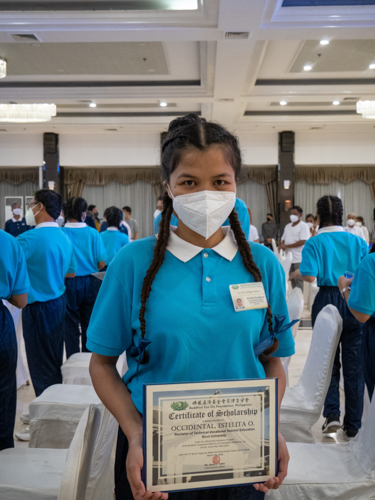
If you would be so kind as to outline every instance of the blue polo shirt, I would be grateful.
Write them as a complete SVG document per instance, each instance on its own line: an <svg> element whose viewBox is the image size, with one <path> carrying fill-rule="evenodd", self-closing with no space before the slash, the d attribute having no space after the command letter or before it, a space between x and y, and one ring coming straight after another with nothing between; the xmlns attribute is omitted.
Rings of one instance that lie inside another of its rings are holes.
<svg viewBox="0 0 375 500"><path fill-rule="evenodd" d="M36 302L46 302L60 297L65 291L64 279L66 274L76 272L76 264L73 252L73 248L69 240L59 227L57 223L41 223L36 228L19 236L17 240L25 255L28 273L30 280L30 288L28 296L28 304Z"/></svg>
<svg viewBox="0 0 375 500"><path fill-rule="evenodd" d="M152 289L146 305L146 338L152 342L147 348L150 358L149 364L140 365L137 378L137 361L130 356L131 347L137 346L141 337L139 316L143 281L153 258L156 238L150 237L136 241L122 249L109 266L95 305L87 334L87 346L90 351L106 356L118 356L126 350L129 368L123 379L138 410L142 412L142 391L144 383L163 383L258 378L266 377L263 367L253 349L269 337L266 309L250 310L235 312L228 286L254 281L253 277L245 268L231 231L227 231L226 238L214 249L203 249L185 242L172 232L164 260L152 284ZM285 276L276 256L268 249L256 243L250 243L254 260L261 272L265 291L273 313L288 316L285 294ZM279 348L274 355L281 357L294 354L294 340L290 329L278 336Z"/></svg>
<svg viewBox="0 0 375 500"><path fill-rule="evenodd" d="M32 228L26 224L26 220L27 219L23 218L22 219L16 220L10 219L6 222L5 227L5 231L15 237L16 237Z"/></svg>
<svg viewBox="0 0 375 500"><path fill-rule="evenodd" d="M100 233L107 231L108 227L108 223L107 221L103 221L100 228ZM124 235L128 235L128 229L122 223L120 227L120 232L126 234Z"/></svg>
<svg viewBox="0 0 375 500"><path fill-rule="evenodd" d="M324 286L337 286L338 279L347 271L354 273L363 258L367 255L368 251L366 242L361 238L347 232L340 226L332 226L320 229L318 235L306 241L302 254L302 261L300 267L301 275L317 277L317 283L319 287Z"/></svg>
<svg viewBox="0 0 375 500"><path fill-rule="evenodd" d="M17 241L10 235L1 230L0 231L0 246L1 250L0 255L0 299L8 299L12 295L19 295L28 292L30 286L29 277L28 277L25 257Z"/></svg>
<svg viewBox="0 0 375 500"><path fill-rule="evenodd" d="M250 229L250 220L249 215L246 204L243 200L236 198L235 206L234 209L236 210L242 228L245 234L247 240L249 239ZM160 213L154 220L154 234L158 234L159 232L161 217ZM178 220L172 213L170 224L177 227L178 225ZM221 226L230 226L229 218Z"/></svg>
<svg viewBox="0 0 375 500"><path fill-rule="evenodd" d="M375 252L365 257L360 264L357 269L351 286L351 290L348 303L349 307L361 313L373 316L375 311Z"/></svg>
<svg viewBox="0 0 375 500"><path fill-rule="evenodd" d="M110 228L105 231L100 233L102 239L104 244L107 256L105 261L105 265L108 266L120 249L128 244L129 240L128 236L122 233L115 228Z"/></svg>
<svg viewBox="0 0 375 500"><path fill-rule="evenodd" d="M85 223L68 223L61 229L68 237L72 243L77 264L77 276L86 276L98 272L98 263L106 260L106 252L102 238L97 230L87 226Z"/></svg>

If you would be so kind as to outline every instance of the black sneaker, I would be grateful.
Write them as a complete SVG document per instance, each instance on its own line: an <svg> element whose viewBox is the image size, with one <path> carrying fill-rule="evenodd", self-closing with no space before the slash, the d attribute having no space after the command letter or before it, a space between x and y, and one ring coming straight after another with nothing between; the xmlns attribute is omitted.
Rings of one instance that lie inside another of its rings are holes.
<svg viewBox="0 0 375 500"><path fill-rule="evenodd" d="M343 424L342 429L347 439L353 439L358 433L358 429L353 428L349 428L344 425Z"/></svg>
<svg viewBox="0 0 375 500"><path fill-rule="evenodd" d="M341 427L340 420L340 416L337 414L332 414L328 417L327 417L322 427L322 431L324 434L337 432Z"/></svg>

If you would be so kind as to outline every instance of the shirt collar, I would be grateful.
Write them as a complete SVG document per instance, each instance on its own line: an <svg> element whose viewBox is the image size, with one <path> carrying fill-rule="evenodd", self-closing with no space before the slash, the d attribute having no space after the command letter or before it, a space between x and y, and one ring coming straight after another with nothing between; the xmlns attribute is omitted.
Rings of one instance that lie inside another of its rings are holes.
<svg viewBox="0 0 375 500"><path fill-rule="evenodd" d="M59 225L55 222L46 222L38 224L35 228L36 229L44 227L55 227L59 228Z"/></svg>
<svg viewBox="0 0 375 500"><path fill-rule="evenodd" d="M84 222L78 222L74 223L70 222L67 222L65 225L66 228L82 228L87 227L86 223Z"/></svg>
<svg viewBox="0 0 375 500"><path fill-rule="evenodd" d="M318 234L324 233L335 232L343 232L345 231L343 227L341 226L326 226L328 227L324 227L318 230Z"/></svg>
<svg viewBox="0 0 375 500"><path fill-rule="evenodd" d="M17 220L12 216L12 222L17 223L18 222L22 222L23 218L21 216L21 218Z"/></svg>
<svg viewBox="0 0 375 500"><path fill-rule="evenodd" d="M171 226L171 229L167 249L171 253L177 258L183 262L187 262L206 249L201 247L196 246L178 237L175 233L176 226ZM238 247L232 231L229 226L221 228L225 235L224 239L216 246L211 249L221 256L230 261L232 261L238 251Z"/></svg>
<svg viewBox="0 0 375 500"><path fill-rule="evenodd" d="M108 226L107 231L119 231L119 229L115 227L109 227Z"/></svg>

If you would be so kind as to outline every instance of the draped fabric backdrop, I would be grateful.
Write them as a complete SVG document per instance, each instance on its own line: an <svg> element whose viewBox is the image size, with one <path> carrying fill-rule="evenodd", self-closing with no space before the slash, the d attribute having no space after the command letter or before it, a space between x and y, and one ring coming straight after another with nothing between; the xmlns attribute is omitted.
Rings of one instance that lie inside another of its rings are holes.
<svg viewBox="0 0 375 500"><path fill-rule="evenodd" d="M29 196L33 196L35 192L39 189L39 184L36 182L27 181L20 184L11 184L8 182L4 182L0 181L0 227L4 230L5 222L5 203L4 196L23 196L21 197ZM24 213L25 211L25 199L24 201ZM1 179L1 173L0 176Z"/></svg>

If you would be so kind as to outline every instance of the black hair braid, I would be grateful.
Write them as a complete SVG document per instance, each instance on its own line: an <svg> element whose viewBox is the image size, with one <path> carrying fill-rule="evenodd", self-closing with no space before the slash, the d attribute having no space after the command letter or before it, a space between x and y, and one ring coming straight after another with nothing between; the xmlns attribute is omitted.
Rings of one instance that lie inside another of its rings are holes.
<svg viewBox="0 0 375 500"><path fill-rule="evenodd" d="M145 338L146 328L145 313L147 300L151 291L153 281L164 260L170 233L170 222L173 210L173 204L167 192L163 195L163 204L164 208L161 215L160 228L157 241L155 246L153 259L144 279L141 294L141 307L139 316L141 333L141 337ZM145 350L142 364L148 363L149 359L149 354Z"/></svg>
<svg viewBox="0 0 375 500"><path fill-rule="evenodd" d="M234 209L229 216L230 226L234 234L238 247L241 256L245 267L254 278L255 282L262 282L262 277L259 269L256 265L253 259L250 246L243 231L236 212ZM273 345L264 352L265 355L270 355L278 349L279 343L277 339L275 339ZM267 310L269 330L271 333L273 330L271 306L268 304Z"/></svg>
<svg viewBox="0 0 375 500"><path fill-rule="evenodd" d="M81 223L82 218L82 214L87 211L87 204L86 200L80 197L71 197L64 206L64 214L65 220L74 219Z"/></svg>
<svg viewBox="0 0 375 500"><path fill-rule="evenodd" d="M336 196L329 195L325 195L318 200L317 205L317 211L319 218L319 227L322 228L327 226L330 224L337 225L341 226L343 217L343 207L341 199Z"/></svg>

